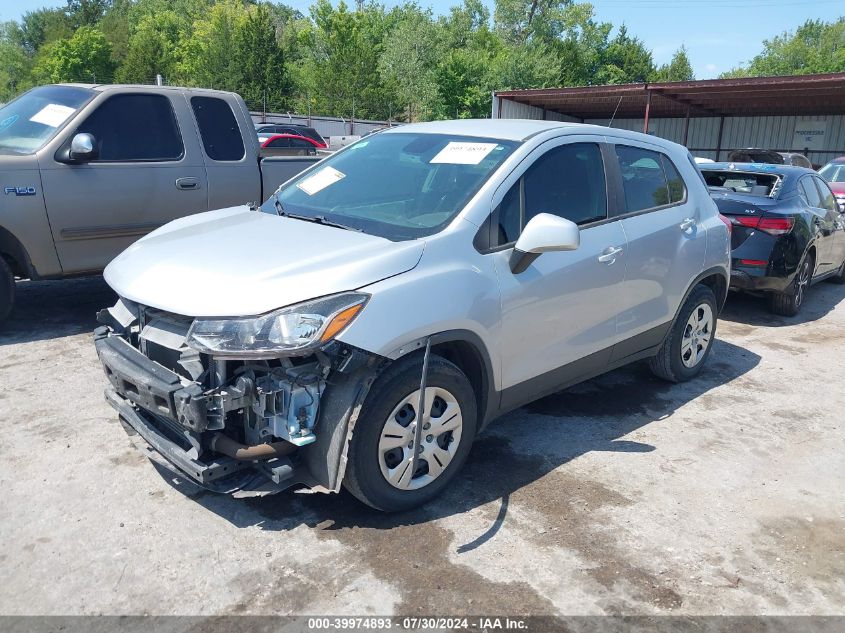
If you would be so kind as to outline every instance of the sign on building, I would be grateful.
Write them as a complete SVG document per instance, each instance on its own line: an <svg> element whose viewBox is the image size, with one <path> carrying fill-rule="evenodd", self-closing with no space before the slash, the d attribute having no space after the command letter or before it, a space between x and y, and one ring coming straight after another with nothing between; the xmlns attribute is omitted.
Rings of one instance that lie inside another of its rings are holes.
<svg viewBox="0 0 845 633"><path fill-rule="evenodd" d="M795 125L793 144L793 149L801 151L805 149L814 150L821 150L825 148L825 138L827 127L827 121L797 121Z"/></svg>

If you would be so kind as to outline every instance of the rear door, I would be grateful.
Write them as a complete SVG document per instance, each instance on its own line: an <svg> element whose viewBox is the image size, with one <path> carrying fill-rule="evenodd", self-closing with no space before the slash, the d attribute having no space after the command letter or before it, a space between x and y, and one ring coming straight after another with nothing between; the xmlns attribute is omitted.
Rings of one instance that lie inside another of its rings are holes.
<svg viewBox="0 0 845 633"><path fill-rule="evenodd" d="M114 257L141 236L175 218L207 210L207 180L192 121L180 92L164 94L140 90L106 96L93 104L91 112L81 115L81 123L69 131L65 143L69 144L75 133L89 133L94 136L99 153L97 158L83 164L67 164L57 161L54 154L41 160L42 184L49 218L58 255L64 274L101 270Z"/></svg>
<svg viewBox="0 0 845 633"><path fill-rule="evenodd" d="M531 387L504 392L503 406L507 407L524 399L521 395L546 392L578 375L601 372L607 364L615 341L619 293L625 270L625 238L619 222L608 218L605 174L600 146L594 137L568 137L567 142L553 141L539 149L531 162L505 181L494 199L498 203L493 213L490 250L499 278L502 306L501 340L503 386L507 388L523 383ZM543 253L523 273L515 274L509 268L509 256L523 226L537 213L549 213L570 219L581 227L581 245L576 251Z"/></svg>
<svg viewBox="0 0 845 633"><path fill-rule="evenodd" d="M259 155L254 127L248 116L244 116L240 106L233 98L227 98L215 93L189 95L188 99L199 129L208 177L208 201L209 209L223 208L253 202L261 202L261 175L258 167Z"/></svg>
<svg viewBox="0 0 845 633"><path fill-rule="evenodd" d="M627 141L615 145L613 152L616 159L614 166L618 169L621 223L628 242L626 274L620 298L620 313L617 325L621 343L614 352L614 359L620 359L661 342L690 284L702 271L705 262L706 230L700 226L701 211L688 194L687 185L675 163L656 146Z"/></svg>
<svg viewBox="0 0 845 633"><path fill-rule="evenodd" d="M817 186L821 197L821 205L825 212L832 231L830 249L830 263L831 269L838 269L845 258L845 222L841 210L829 185L822 178L815 176L811 176Z"/></svg>
<svg viewBox="0 0 845 633"><path fill-rule="evenodd" d="M840 264L833 265L834 253L835 227L834 217L824 208L820 191L814 182L813 176L808 174L799 179L798 189L802 199L807 206L811 224L815 234L815 242L816 258L814 274L824 274Z"/></svg>

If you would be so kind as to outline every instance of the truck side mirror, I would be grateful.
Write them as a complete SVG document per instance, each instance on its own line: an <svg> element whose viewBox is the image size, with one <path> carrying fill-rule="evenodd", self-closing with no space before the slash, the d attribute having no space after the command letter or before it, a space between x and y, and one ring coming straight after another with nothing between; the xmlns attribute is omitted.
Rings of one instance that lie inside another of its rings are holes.
<svg viewBox="0 0 845 633"><path fill-rule="evenodd" d="M577 225L569 220L552 214L542 213L533 217L526 225L516 243L509 260L510 269L515 275L523 272L541 254L545 252L576 250L580 245L580 231Z"/></svg>
<svg viewBox="0 0 845 633"><path fill-rule="evenodd" d="M69 154L69 158L76 162L82 162L96 159L98 153L97 148L96 139L92 134L86 133L78 133L72 139Z"/></svg>

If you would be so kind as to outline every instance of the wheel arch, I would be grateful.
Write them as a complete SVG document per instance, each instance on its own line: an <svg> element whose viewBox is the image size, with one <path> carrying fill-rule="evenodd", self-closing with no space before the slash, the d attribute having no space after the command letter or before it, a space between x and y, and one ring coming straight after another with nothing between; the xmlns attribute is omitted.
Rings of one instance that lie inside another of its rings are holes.
<svg viewBox="0 0 845 633"><path fill-rule="evenodd" d="M23 278L31 278L35 276L35 272L33 268L28 254L22 243L8 230L0 226L0 256L4 257L11 268L14 275Z"/></svg>
<svg viewBox="0 0 845 633"><path fill-rule="evenodd" d="M695 287L700 284L706 285L713 291L717 301L717 313L721 313L727 299L730 279L727 271L722 267L713 267L702 272L690 283L684 295L677 308L673 321L676 320L680 311Z"/></svg>

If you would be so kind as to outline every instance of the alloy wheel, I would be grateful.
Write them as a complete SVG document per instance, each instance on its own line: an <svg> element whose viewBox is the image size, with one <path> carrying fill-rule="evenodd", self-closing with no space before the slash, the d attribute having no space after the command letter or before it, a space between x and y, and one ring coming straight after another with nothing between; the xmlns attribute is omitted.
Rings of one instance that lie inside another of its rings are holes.
<svg viewBox="0 0 845 633"><path fill-rule="evenodd" d="M707 303L702 303L693 310L684 329L680 350L682 362L687 368L693 368L702 360L710 345L713 332L714 321L712 307Z"/></svg>
<svg viewBox="0 0 845 633"><path fill-rule="evenodd" d="M797 309L803 302L806 290L809 285L810 279L810 266L809 261L804 261L798 274L795 284L795 305Z"/></svg>
<svg viewBox="0 0 845 633"><path fill-rule="evenodd" d="M460 443L463 421L461 409L456 397L447 390L439 387L430 387L425 390L423 416L418 415L420 391L416 390L398 403L386 420L382 429L378 446L378 458L382 474L388 483L399 490L415 490L427 486L444 472L456 454ZM414 444L417 423L422 425L419 446ZM414 450L418 453L416 470L412 471Z"/></svg>

